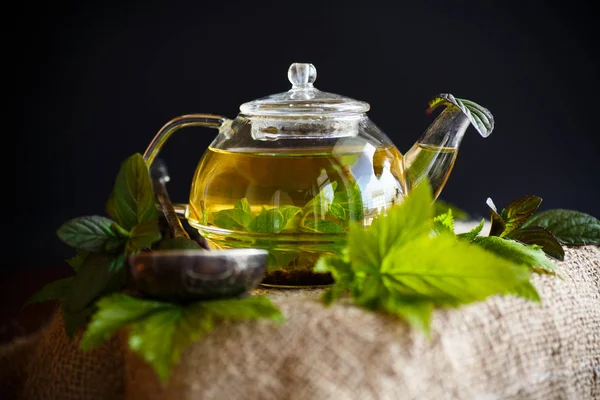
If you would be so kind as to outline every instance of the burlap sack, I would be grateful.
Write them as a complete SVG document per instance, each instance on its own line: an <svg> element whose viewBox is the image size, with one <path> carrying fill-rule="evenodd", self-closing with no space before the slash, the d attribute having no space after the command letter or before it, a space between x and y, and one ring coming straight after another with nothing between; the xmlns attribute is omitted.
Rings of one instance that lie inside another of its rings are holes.
<svg viewBox="0 0 600 400"><path fill-rule="evenodd" d="M126 400L172 399L184 400L199 399L361 399L502 399L577 400L600 399L600 260L598 248L586 248L566 250L566 260L561 265L567 275L565 280L547 276L535 276L533 280L543 299L541 305L510 296L496 296L486 301L453 310L439 310L434 313L430 340L392 317L367 312L347 304L338 304L326 309L318 300L319 292L309 290L268 292L286 315L287 323L277 326L265 321L228 324L220 327L204 340L194 343L184 352L181 363L174 369L169 386L161 386L152 370L134 354L126 353Z"/></svg>
<svg viewBox="0 0 600 400"><path fill-rule="evenodd" d="M123 399L124 387L124 369L120 339L115 337L103 346L85 353L78 348L82 333L81 331L71 339L67 337L60 311L57 309L47 326L39 333L27 338L20 339L13 343L0 349L0 379L6 380L0 387L0 399L16 399L37 400L41 399L70 400L90 399L107 400Z"/></svg>
<svg viewBox="0 0 600 400"><path fill-rule="evenodd" d="M318 301L320 291L265 291L283 310L287 318L286 324L276 325L266 321L226 324L185 351L180 364L174 368L169 386L161 386L152 370L139 358L122 349L118 338L96 351L82 353L79 349L79 336L70 341L65 335L59 314L37 335L0 347L0 399L181 399L525 399L600 399L600 252L594 247L567 250L566 259L561 265L567 276L565 280L535 275L534 282L544 300L542 306L512 297L495 297L483 302L453 310L439 310L434 313L431 339L427 339L394 318L363 311L349 304L338 304L326 309Z"/></svg>

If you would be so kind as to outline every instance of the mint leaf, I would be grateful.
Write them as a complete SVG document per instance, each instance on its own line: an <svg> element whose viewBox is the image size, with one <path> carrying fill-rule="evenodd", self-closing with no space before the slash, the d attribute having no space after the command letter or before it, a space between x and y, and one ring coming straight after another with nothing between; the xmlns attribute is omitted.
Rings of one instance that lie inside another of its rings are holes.
<svg viewBox="0 0 600 400"><path fill-rule="evenodd" d="M431 317L435 304L429 301L417 300L411 300L387 295L382 303L382 308L389 313L393 315L396 315L405 320L414 328L419 330L423 333L428 336L430 329L430 323Z"/></svg>
<svg viewBox="0 0 600 400"><path fill-rule="evenodd" d="M330 273L334 279L334 284L323 293L322 298L325 304L329 305L342 295L352 284L355 279L355 274L349 262L338 256L329 255L325 255L319 258L313 269L314 272L321 273Z"/></svg>
<svg viewBox="0 0 600 400"><path fill-rule="evenodd" d="M541 302L541 299L536 289L531 282L524 282L505 292L507 294L511 294L536 302Z"/></svg>
<svg viewBox="0 0 600 400"><path fill-rule="evenodd" d="M429 107L426 113L430 113L440 105L452 105L458 108L462 111L482 137L488 137L494 129L494 119L489 110L472 101L464 99L456 98L450 94L440 94L429 102Z"/></svg>
<svg viewBox="0 0 600 400"><path fill-rule="evenodd" d="M600 220L588 214L578 211L562 209L552 209L537 214L533 216L523 225L524 227L533 226L539 226L548 230L562 243L572 245L600 245Z"/></svg>
<svg viewBox="0 0 600 400"><path fill-rule="evenodd" d="M198 302L186 305L143 299L138 299L119 293L101 299L97 304L98 310L94 315L81 342L82 349L87 350L108 340L121 328L129 327L129 347L151 365L163 382L167 381L171 367L179 361L183 349L195 340L199 339L214 329L215 320L237 320L267 318L279 322L284 321L280 310L267 298L262 296L254 296L242 299L229 299Z"/></svg>
<svg viewBox="0 0 600 400"><path fill-rule="evenodd" d="M344 226L337 223L333 221L316 219L312 218L304 221L302 228L306 230L318 233L345 233Z"/></svg>
<svg viewBox="0 0 600 400"><path fill-rule="evenodd" d="M136 153L125 160L122 164L116 178L113 190L107 204L107 213L124 228L129 231L139 223L150 220L155 222L158 217L151 180L147 166L141 154Z"/></svg>
<svg viewBox="0 0 600 400"><path fill-rule="evenodd" d="M497 211L496 207L493 202L491 198L488 198L486 202L490 208L491 218L491 226L489 236L501 236L504 231L505 231L506 227L506 223L504 219Z"/></svg>
<svg viewBox="0 0 600 400"><path fill-rule="evenodd" d="M123 260L122 256L114 256L102 253L94 253L89 255L79 269L74 279L73 283L69 288L65 295L64 305L68 311L74 313L82 310L88 306L101 295L113 291L121 290L125 283L125 270L122 266L118 268L111 267L115 260Z"/></svg>
<svg viewBox="0 0 600 400"><path fill-rule="evenodd" d="M355 271L378 271L386 255L391 249L402 245L424 234L429 234L433 226L432 219L432 195L429 183L425 181L413 189L411 193L401 204L390 209L387 216L379 216L365 232L361 224L355 223L350 225L348 241L349 256Z"/></svg>
<svg viewBox="0 0 600 400"><path fill-rule="evenodd" d="M346 213L345 208L341 205L337 203L335 203L330 205L329 209L329 213L334 217L338 219L343 221L346 220Z"/></svg>
<svg viewBox="0 0 600 400"><path fill-rule="evenodd" d="M74 271L78 271L79 267L82 265L86 258L89 254L89 252L84 250L78 249L76 249L76 255L71 258L66 260L68 264Z"/></svg>
<svg viewBox="0 0 600 400"><path fill-rule="evenodd" d="M448 209L447 213L436 216L433 221L434 223L434 230L437 234L444 232L454 233L454 220L451 209Z"/></svg>
<svg viewBox="0 0 600 400"><path fill-rule="evenodd" d="M463 241L457 241L452 234L444 233L436 237L431 238L423 236L391 251L385 258L381 268L381 273L384 283L392 293L398 291L399 283L407 289L398 294L422 296L442 304L462 304L484 299L491 295L503 292L518 285L519 283L528 281L530 272L526 267L516 264Z"/></svg>
<svg viewBox="0 0 600 400"><path fill-rule="evenodd" d="M510 239L491 236L489 237L478 237L472 242L501 257L518 264L526 265L536 272L551 273L560 275L560 270L552 261L548 259L543 251L536 245L525 245Z"/></svg>
<svg viewBox="0 0 600 400"><path fill-rule="evenodd" d="M465 211L439 198L434 201L434 216L447 213L448 210L451 210L455 220L466 220L470 218L469 214Z"/></svg>
<svg viewBox="0 0 600 400"><path fill-rule="evenodd" d="M544 228L537 226L528 226L526 227L522 227L509 233L509 234L504 237L518 241L525 244L534 244L539 245L546 254L558 260L563 261L565 253L563 248L554 235Z"/></svg>
<svg viewBox="0 0 600 400"><path fill-rule="evenodd" d="M267 296L251 296L246 298L240 299L234 298L230 299L210 300L201 303L202 308L207 312L218 318L229 320L249 320L263 318L270 319L274 321L282 323L286 320L281 312L271 301Z"/></svg>
<svg viewBox="0 0 600 400"><path fill-rule="evenodd" d="M334 196L328 210L331 215L341 220L360 221L364 220L364 208L361 190L356 181L345 182L344 187L339 187L336 182L334 190ZM345 212L341 212L340 208Z"/></svg>
<svg viewBox="0 0 600 400"><path fill-rule="evenodd" d="M525 196L512 201L503 212L506 214L504 218L506 226L500 236L505 236L518 228L537 210L542 201L541 197L533 196Z"/></svg>
<svg viewBox="0 0 600 400"><path fill-rule="evenodd" d="M464 239L470 242L474 240L479 234L482 230L484 226L485 222L486 221L482 219L482 221L474 228L471 231L460 234L457 235L458 238L463 239Z"/></svg>
<svg viewBox="0 0 600 400"><path fill-rule="evenodd" d="M141 222L135 226L134 226L130 234L130 237L127 243L126 252L131 253L137 250L140 250L144 248L150 248L151 245L161 239L162 235L156 222L151 220Z"/></svg>
<svg viewBox="0 0 600 400"><path fill-rule="evenodd" d="M67 277L69 278L60 279L46 285L41 289L33 295L26 301L25 305L53 300L62 298L73 283L75 277Z"/></svg>
<svg viewBox="0 0 600 400"><path fill-rule="evenodd" d="M262 212L252 220L248 227L249 230L253 232L276 233L280 233L282 230L286 229L296 215L302 211L300 208L292 206L284 206L268 210L263 207Z"/></svg>
<svg viewBox="0 0 600 400"><path fill-rule="evenodd" d="M304 212L308 214L312 213L324 218L329 209L329 207L333 202L333 201L338 184L336 181L330 183L321 189L318 194L309 201L308 201L304 207Z"/></svg>
<svg viewBox="0 0 600 400"><path fill-rule="evenodd" d="M108 340L120 329L127 325L128 323L136 321L158 310L166 310L178 307L169 303L144 299L142 300L120 293L116 293L102 298L95 304L98 310L93 316L81 341L80 346L83 350L88 350Z"/></svg>
<svg viewBox="0 0 600 400"><path fill-rule="evenodd" d="M244 198L236 202L233 209L223 210L213 213L213 223L217 226L226 229L247 229L251 222L252 221L251 208L247 199Z"/></svg>
<svg viewBox="0 0 600 400"><path fill-rule="evenodd" d="M57 231L57 235L63 242L72 247L93 252L114 252L124 245L126 238L117 235L112 228L114 222L107 218L100 216L87 216L72 219L63 224Z"/></svg>
<svg viewBox="0 0 600 400"><path fill-rule="evenodd" d="M200 244L193 240L182 237L177 237L171 238L161 240L156 246L155 250L176 250L191 249L193 250L198 249L202 249L202 246Z"/></svg>
<svg viewBox="0 0 600 400"><path fill-rule="evenodd" d="M71 311L65 306L65 302L61 306L61 312L63 319L65 331L68 337L72 338L75 333L79 330L85 327L90 317L93 313L94 309L93 305L90 305L80 310L76 311Z"/></svg>

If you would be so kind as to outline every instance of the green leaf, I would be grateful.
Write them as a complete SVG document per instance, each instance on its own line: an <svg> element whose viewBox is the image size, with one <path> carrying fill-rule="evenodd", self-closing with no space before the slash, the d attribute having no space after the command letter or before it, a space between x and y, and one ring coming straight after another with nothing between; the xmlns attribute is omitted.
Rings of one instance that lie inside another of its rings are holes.
<svg viewBox="0 0 600 400"><path fill-rule="evenodd" d="M544 228L551 232L561 243L572 245L600 245L600 220L588 214L578 211L562 209L552 209L537 214L531 217L523 226L539 226Z"/></svg>
<svg viewBox="0 0 600 400"><path fill-rule="evenodd" d="M87 307L97 299L101 295L111 291L116 291L122 288L125 282L125 269L114 265L115 261L120 259L122 264L122 256L113 256L102 253L95 253L89 255L83 263L74 279L73 283L66 293L64 304L67 310L73 313L80 311Z"/></svg>
<svg viewBox="0 0 600 400"><path fill-rule="evenodd" d="M401 246L423 234L429 234L433 226L432 219L432 195L429 183L425 181L413 189L411 193L401 204L390 209L387 216L377 218L368 229L364 229L361 224L355 223L350 225L348 241L349 256L355 270L369 271L374 272L378 271L387 253L393 248Z"/></svg>
<svg viewBox="0 0 600 400"><path fill-rule="evenodd" d="M515 240L525 244L534 244L540 246L546 254L558 260L563 261L565 253L563 247L557 240L554 235L544 228L537 226L529 226L525 227L522 227L509 233L506 237L507 238Z"/></svg>
<svg viewBox="0 0 600 400"><path fill-rule="evenodd" d="M504 292L529 279L530 269L502 258L464 241L457 241L452 234L444 233L436 237L431 238L423 236L391 251L385 258L381 268L381 273L387 279L383 282L393 294L399 288L393 283L400 283L411 291L414 295L434 299L443 304L461 304L484 299L491 295ZM411 295L407 290L400 295Z"/></svg>
<svg viewBox="0 0 600 400"><path fill-rule="evenodd" d="M343 221L346 220L346 213L345 209L342 205L335 203L330 205L329 212L332 216L338 219Z"/></svg>
<svg viewBox="0 0 600 400"><path fill-rule="evenodd" d="M76 249L76 254L75 256L71 258L66 260L66 261L71 267L74 271L77 271L84 262L86 258L89 254L89 252L84 250L78 249Z"/></svg>
<svg viewBox="0 0 600 400"><path fill-rule="evenodd" d="M183 349L196 340L200 339L214 328L215 318L231 320L266 318L282 322L283 317L277 308L266 298L261 297L257 298L250 297L243 299L232 299L194 303L187 306L174 306L170 308L159 309L130 324L129 343L130 348L138 354L152 366L161 380L165 382L168 378L171 367L179 361Z"/></svg>
<svg viewBox="0 0 600 400"><path fill-rule="evenodd" d="M139 223L150 220L155 222L158 218L152 184L147 166L141 154L137 153L128 158L123 162L117 175L112 193L107 204L107 211L109 215L128 231L132 229Z"/></svg>
<svg viewBox="0 0 600 400"><path fill-rule="evenodd" d="M202 308L216 317L231 320L249 320L263 318L270 319L274 321L282 323L286 320L281 312L271 301L267 296L251 296L249 297L240 299L236 298L205 301L201 303Z"/></svg>
<svg viewBox="0 0 600 400"><path fill-rule="evenodd" d="M390 296L386 296L385 301L382 302L382 308L390 314L396 315L405 320L414 328L419 330L423 333L428 336L430 331L430 323L431 317L434 307L434 303L429 301L415 300L410 300L399 297Z"/></svg>
<svg viewBox="0 0 600 400"><path fill-rule="evenodd" d="M217 226L226 229L247 229L252 220L251 209L248 199L244 198L236 202L233 209L221 210L213 213L213 223Z"/></svg>
<svg viewBox="0 0 600 400"><path fill-rule="evenodd" d="M156 246L155 250L168 250L191 249L193 250L198 249L202 249L202 246L200 244L193 240L181 237L177 237L173 238L169 238L161 240Z"/></svg>
<svg viewBox="0 0 600 400"><path fill-rule="evenodd" d="M528 266L537 272L554 273L560 275L560 270L551 260L547 258L544 252L536 245L525 245L511 239L489 236L491 237L478 237L472 242L493 253L514 263Z"/></svg>
<svg viewBox="0 0 600 400"><path fill-rule="evenodd" d="M330 273L334 279L334 284L323 293L322 298L325 304L329 305L341 296L347 289L351 287L355 279L355 275L348 261L339 256L331 255L323 255L318 260L313 269L314 272L319 273Z"/></svg>
<svg viewBox="0 0 600 400"><path fill-rule="evenodd" d="M454 233L454 220L451 209L448 209L447 213L438 215L434 219L434 230L437 234L444 232Z"/></svg>
<svg viewBox="0 0 600 400"><path fill-rule="evenodd" d="M161 239L162 236L157 223L151 220L147 220L138 224L132 229L130 237L127 243L126 251L129 253L146 248L150 248L151 245Z"/></svg>
<svg viewBox="0 0 600 400"><path fill-rule="evenodd" d="M68 310L64 303L61 306L61 312L63 319L65 330L68 337L72 338L75 333L79 330L85 327L88 321L94 310L93 305L90 305L80 310L76 311L72 311Z"/></svg>
<svg viewBox="0 0 600 400"><path fill-rule="evenodd" d="M111 228L114 223L112 220L101 216L87 216L72 219L63 224L57 231L57 235L63 242L72 247L93 252L111 252L115 251L124 245L126 239L116 234Z"/></svg>
<svg viewBox="0 0 600 400"><path fill-rule="evenodd" d="M464 239L470 242L474 240L479 234L482 230L485 224L485 220L483 218L480 223L474 228L471 231L457 235L458 238L463 239Z"/></svg>
<svg viewBox="0 0 600 400"><path fill-rule="evenodd" d="M313 213L318 215L324 217L333 201L338 184L338 183L334 181L323 187L316 196L306 203L304 207L304 213Z"/></svg>
<svg viewBox="0 0 600 400"><path fill-rule="evenodd" d="M506 226L504 230L500 236L505 236L521 226L538 208L542 201L541 197L533 196L524 196L513 201L506 207L505 211L506 215L504 218Z"/></svg>
<svg viewBox="0 0 600 400"><path fill-rule="evenodd" d="M276 208L267 210L264 206L262 212L252 220L248 228L251 232L275 233L279 233L285 228L284 217L282 213Z"/></svg>
<svg viewBox="0 0 600 400"><path fill-rule="evenodd" d="M287 206L284 206L278 207L279 212L282 214L283 218L283 222L284 228L281 230L289 229L292 224L292 222L296 215L302 213L302 209L298 207L286 205Z"/></svg>
<svg viewBox="0 0 600 400"><path fill-rule="evenodd" d="M439 198L433 203L435 208L434 213L435 216L447 213L448 210L451 210L455 220L466 220L470 218L469 214L465 211Z"/></svg>
<svg viewBox="0 0 600 400"><path fill-rule="evenodd" d="M506 224L504 219L497 211L496 207L493 202L491 198L488 198L486 202L490 208L491 218L491 226L489 236L500 236L504 232L506 228Z"/></svg>
<svg viewBox="0 0 600 400"><path fill-rule="evenodd" d="M506 294L511 294L536 302L541 302L541 299L536 289L531 282L524 282L507 291Z"/></svg>
<svg viewBox="0 0 600 400"><path fill-rule="evenodd" d="M361 222L364 218L364 206L360 188L357 182L352 180L353 181L344 182L344 186L340 187L336 184L334 187L334 195L333 200L329 208L329 213L333 216L342 220L347 220ZM341 212L340 207L345 211Z"/></svg>
<svg viewBox="0 0 600 400"><path fill-rule="evenodd" d="M469 100L457 98L450 94L440 94L429 102L429 108L426 112L430 113L440 105L452 105L458 108L462 111L482 137L488 137L494 129L494 118L490 111L476 103Z"/></svg>
<svg viewBox="0 0 600 400"><path fill-rule="evenodd" d="M116 293L111 295L103 297L96 303L97 311L93 316L81 341L80 346L83 350L88 350L107 341L120 329L126 326L130 323L141 319L146 316L159 310L168 310L178 307L170 303L150 300L146 299L142 300L120 293Z"/></svg>
<svg viewBox="0 0 600 400"><path fill-rule="evenodd" d="M74 281L74 277L67 277L69 278L60 279L46 285L41 289L33 295L26 301L25 305L59 299L63 297L67 291Z"/></svg>
<svg viewBox="0 0 600 400"><path fill-rule="evenodd" d="M303 225L301 228L314 232L319 233L345 233L344 226L336 222L327 220L322 220L314 218L310 218L312 219L305 220Z"/></svg>

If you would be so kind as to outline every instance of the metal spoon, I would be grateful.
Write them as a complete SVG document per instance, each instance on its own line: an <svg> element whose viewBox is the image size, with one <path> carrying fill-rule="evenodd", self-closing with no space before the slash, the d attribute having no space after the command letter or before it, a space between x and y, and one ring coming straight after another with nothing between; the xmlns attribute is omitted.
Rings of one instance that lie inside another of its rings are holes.
<svg viewBox="0 0 600 400"><path fill-rule="evenodd" d="M268 258L268 251L260 249L241 249L209 250L199 247L194 249L160 250L139 253L128 258L130 274L137 290L149 296L174 301L182 301L239 296L258 286L265 274ZM169 179L165 164L159 160L155 160L151 169L155 193L169 226L172 240L192 241L175 212L166 190L165 184Z"/></svg>

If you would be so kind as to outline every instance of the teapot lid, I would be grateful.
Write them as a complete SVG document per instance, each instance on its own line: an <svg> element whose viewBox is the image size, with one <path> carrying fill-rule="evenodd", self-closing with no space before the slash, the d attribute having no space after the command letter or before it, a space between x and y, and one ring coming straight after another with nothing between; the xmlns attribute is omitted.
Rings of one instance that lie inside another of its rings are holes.
<svg viewBox="0 0 600 400"><path fill-rule="evenodd" d="M340 116L365 113L371 108L368 103L339 95L320 91L313 86L317 75L316 68L310 63L293 63L288 70L288 79L292 83L292 87L289 91L272 95L242 104L240 108L242 114L254 116L289 116L293 117L300 116Z"/></svg>

